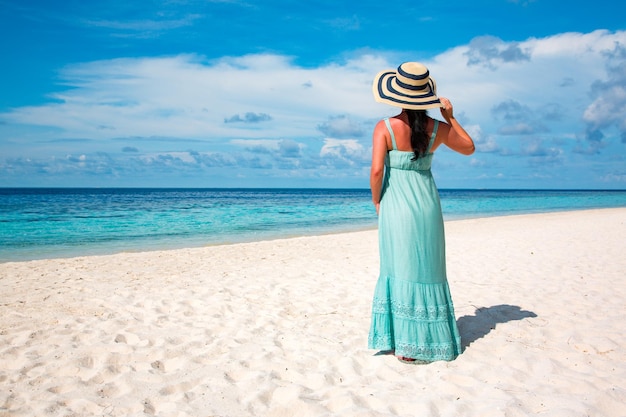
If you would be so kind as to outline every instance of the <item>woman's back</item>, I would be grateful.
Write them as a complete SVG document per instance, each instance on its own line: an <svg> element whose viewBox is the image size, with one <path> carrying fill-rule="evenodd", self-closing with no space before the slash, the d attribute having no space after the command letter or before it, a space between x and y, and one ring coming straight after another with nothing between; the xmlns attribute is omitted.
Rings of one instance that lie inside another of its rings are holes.
<svg viewBox="0 0 626 417"><path fill-rule="evenodd" d="M390 124L394 134L396 143L396 150L407 152L414 152L411 141L411 128L406 117L404 112L397 116L389 118ZM429 117L428 116L425 131L426 135L430 139L435 126L435 120ZM433 152L440 143L440 135L438 133L429 152ZM387 138L388 146L388 150L393 149L391 138Z"/></svg>

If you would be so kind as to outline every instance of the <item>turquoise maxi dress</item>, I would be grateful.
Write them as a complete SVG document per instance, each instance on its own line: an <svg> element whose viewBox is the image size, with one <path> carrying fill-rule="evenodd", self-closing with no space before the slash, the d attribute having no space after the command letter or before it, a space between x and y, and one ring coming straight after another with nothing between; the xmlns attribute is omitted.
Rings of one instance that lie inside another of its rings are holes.
<svg viewBox="0 0 626 417"><path fill-rule="evenodd" d="M444 227L439 195L431 171L432 154L431 149L438 127L436 119L426 154L412 162L415 153L397 150L395 137L388 119L384 119L392 139L393 149L387 153L379 214L379 231L380 272L374 293L371 325L368 341L369 349L394 350L396 355L427 361L452 360L461 353L461 344L446 274Z"/></svg>

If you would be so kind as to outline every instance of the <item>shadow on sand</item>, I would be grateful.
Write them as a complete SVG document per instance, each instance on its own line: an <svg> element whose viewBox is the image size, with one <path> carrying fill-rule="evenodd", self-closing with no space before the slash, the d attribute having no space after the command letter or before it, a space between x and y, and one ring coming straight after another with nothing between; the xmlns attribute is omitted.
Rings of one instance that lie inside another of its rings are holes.
<svg viewBox="0 0 626 417"><path fill-rule="evenodd" d="M523 310L518 306L508 305L504 304L488 307L481 307L476 309L475 314L471 316L467 315L457 319L457 323L461 337L463 351L464 349L477 340L485 336L500 323L505 323L511 321L537 317L534 312Z"/></svg>

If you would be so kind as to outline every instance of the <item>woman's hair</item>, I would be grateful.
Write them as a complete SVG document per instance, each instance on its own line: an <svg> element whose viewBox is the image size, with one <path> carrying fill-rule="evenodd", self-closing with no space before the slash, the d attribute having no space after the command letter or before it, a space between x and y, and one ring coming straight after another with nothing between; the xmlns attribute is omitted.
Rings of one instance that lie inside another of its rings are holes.
<svg viewBox="0 0 626 417"><path fill-rule="evenodd" d="M430 139L426 131L428 119L426 110L415 110L405 109L404 111L407 113L409 125L411 129L411 143L414 154L413 160L415 160L426 153Z"/></svg>

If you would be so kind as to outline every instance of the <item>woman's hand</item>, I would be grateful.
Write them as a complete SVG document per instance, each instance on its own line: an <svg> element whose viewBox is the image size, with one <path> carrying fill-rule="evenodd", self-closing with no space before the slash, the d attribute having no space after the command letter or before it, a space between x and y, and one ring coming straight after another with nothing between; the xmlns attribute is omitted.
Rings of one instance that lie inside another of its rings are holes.
<svg viewBox="0 0 626 417"><path fill-rule="evenodd" d="M475 146L473 141L469 134L464 129L454 117L453 112L453 107L449 99L440 97L440 99L442 106L440 109L441 113L448 125L442 133L444 134L443 142L450 148L464 155L471 155L475 150Z"/></svg>
<svg viewBox="0 0 626 417"><path fill-rule="evenodd" d="M440 109L442 115L446 121L450 124L451 119L453 119L453 107L449 99L442 97L440 97L440 101L443 105Z"/></svg>

